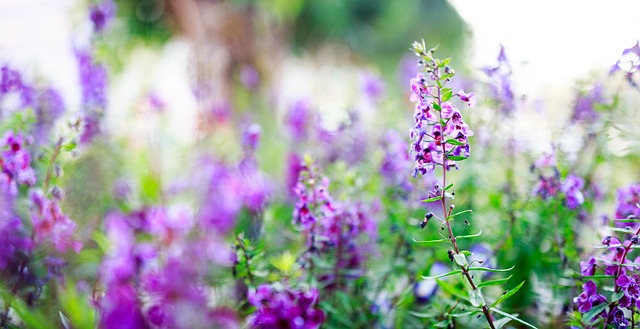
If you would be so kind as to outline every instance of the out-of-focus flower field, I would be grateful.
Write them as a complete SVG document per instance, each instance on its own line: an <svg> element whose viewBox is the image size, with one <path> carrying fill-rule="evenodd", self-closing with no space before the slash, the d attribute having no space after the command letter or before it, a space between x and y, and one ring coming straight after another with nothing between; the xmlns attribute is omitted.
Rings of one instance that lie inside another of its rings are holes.
<svg viewBox="0 0 640 329"><path fill-rule="evenodd" d="M530 75L525 61L513 60L508 43L474 46L492 50L491 59L477 66L472 60L474 31L458 12L463 1L303 0L133 0L39 1L1 3L4 26L17 32L0 34L0 328L67 329L284 328L635 328L640 323L640 199L640 44L633 38L603 65L580 69L564 64L575 76L568 86L560 65L550 64L554 71ZM545 87L527 90L535 79ZM591 54L575 50L582 61ZM30 34L15 27L29 26Z"/></svg>

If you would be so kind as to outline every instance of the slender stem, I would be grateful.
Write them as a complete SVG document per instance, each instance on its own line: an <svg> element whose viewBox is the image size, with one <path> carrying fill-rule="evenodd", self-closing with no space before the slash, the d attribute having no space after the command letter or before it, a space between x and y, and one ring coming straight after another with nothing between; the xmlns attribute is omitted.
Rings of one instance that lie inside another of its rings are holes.
<svg viewBox="0 0 640 329"><path fill-rule="evenodd" d="M245 261L245 266L247 275L249 282L253 287L254 284L254 280L253 275L251 271L250 264L250 259L247 251L244 244L244 240L239 237L238 236L237 240L238 245L243 254Z"/></svg>
<svg viewBox="0 0 640 329"><path fill-rule="evenodd" d="M456 254L460 252L456 242L456 238L453 232L450 221L448 218L451 213L451 209L447 212L446 196L446 192L444 188L447 186L447 159L446 144L443 137L444 127L441 127L441 146L443 155L442 170L442 181L443 187L441 191L441 198L440 200L442 207L444 219L449 235L449 239ZM478 290L466 266L459 266L462 271L462 273L468 282L472 290L476 291ZM491 329L495 329L491 314L485 304L482 308L483 313ZM441 88L439 84L436 84L437 92L437 96L436 101L440 108L442 108L441 97ZM439 77L439 68L435 67L434 74L437 80ZM440 121L442 121L442 113L439 111Z"/></svg>
<svg viewBox="0 0 640 329"><path fill-rule="evenodd" d="M51 160L47 169L47 170L44 182L43 188L45 192L49 186L55 162L60 153L63 142L63 138L59 138L61 139L56 143L56 146L52 155Z"/></svg>

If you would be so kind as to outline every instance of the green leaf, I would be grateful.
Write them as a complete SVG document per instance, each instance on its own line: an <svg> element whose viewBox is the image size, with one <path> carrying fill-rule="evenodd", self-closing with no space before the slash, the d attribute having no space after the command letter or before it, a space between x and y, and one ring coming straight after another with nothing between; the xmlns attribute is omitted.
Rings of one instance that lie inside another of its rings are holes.
<svg viewBox="0 0 640 329"><path fill-rule="evenodd" d="M594 275L590 276L582 276L579 278L584 279L605 279L616 278L615 276L605 275Z"/></svg>
<svg viewBox="0 0 640 329"><path fill-rule="evenodd" d="M442 198L441 194L440 196L438 196L422 200L420 201L426 203L427 203L441 200Z"/></svg>
<svg viewBox="0 0 640 329"><path fill-rule="evenodd" d="M492 304L490 308L492 308L509 298L519 291L526 281L524 281L519 284L519 285L512 289L508 291L499 298Z"/></svg>
<svg viewBox="0 0 640 329"><path fill-rule="evenodd" d="M462 271L460 270L454 270L447 273L439 275L433 276L422 276L422 279L436 279L445 277L453 275L462 273Z"/></svg>
<svg viewBox="0 0 640 329"><path fill-rule="evenodd" d="M477 237L482 235L482 231L481 229L478 233L469 235L461 235L456 237L456 240L467 239Z"/></svg>
<svg viewBox="0 0 640 329"><path fill-rule="evenodd" d="M455 261L458 265L463 267L467 265L468 263L466 258L464 254L462 253L457 253L453 255L453 257Z"/></svg>
<svg viewBox="0 0 640 329"><path fill-rule="evenodd" d="M591 322L593 318L594 318L604 310L608 305L607 303L602 303L600 304L595 306L590 310L586 313L584 314L582 318L583 322L587 323Z"/></svg>
<svg viewBox="0 0 640 329"><path fill-rule="evenodd" d="M443 92L442 96L441 97L442 102L445 102L451 99L453 94L451 90L450 89L448 90Z"/></svg>
<svg viewBox="0 0 640 329"><path fill-rule="evenodd" d="M495 308L491 308L491 311L495 312L520 323L534 329L538 329L538 328L531 324L525 321L520 319L516 316L505 312Z"/></svg>
<svg viewBox="0 0 640 329"><path fill-rule="evenodd" d="M449 139L444 142L452 145L461 146L463 146L467 144L465 143L461 142L455 139Z"/></svg>
<svg viewBox="0 0 640 329"><path fill-rule="evenodd" d="M442 108L439 104L435 103L432 103L433 108L436 110L441 111L442 109Z"/></svg>
<svg viewBox="0 0 640 329"><path fill-rule="evenodd" d="M617 222L624 223L635 223L640 222L640 219L613 219Z"/></svg>
<svg viewBox="0 0 640 329"><path fill-rule="evenodd" d="M451 186L452 188L454 184L452 183L451 183L444 188L445 191L451 188Z"/></svg>
<svg viewBox="0 0 640 329"><path fill-rule="evenodd" d="M33 329L48 329L52 327L51 321L46 318L43 314L36 310L29 309L27 305L20 299L15 297L7 291L1 288L0 293L5 303L10 303L11 307L25 325L26 328Z"/></svg>
<svg viewBox="0 0 640 329"><path fill-rule="evenodd" d="M447 156L446 158L450 160L457 161L461 161L469 159L467 158L469 157L459 156Z"/></svg>
<svg viewBox="0 0 640 329"><path fill-rule="evenodd" d="M611 303L615 302L622 298L624 295L624 291L619 291L619 292L614 294L611 299Z"/></svg>
<svg viewBox="0 0 640 329"><path fill-rule="evenodd" d="M75 284L72 282L68 282L65 289L60 289L59 293L59 297L62 310L61 316L64 315L74 329L92 329L96 327L97 319L97 315L95 309L91 307L87 297L80 294L76 291Z"/></svg>
<svg viewBox="0 0 640 329"><path fill-rule="evenodd" d="M485 301L482 295L481 290L477 289L475 290L469 290L469 299L471 303L474 307L482 307L486 305Z"/></svg>
<svg viewBox="0 0 640 329"><path fill-rule="evenodd" d="M493 321L493 323L496 329L499 329L504 327L504 325L505 325L513 320L513 319L506 317L505 317L498 320Z"/></svg>
<svg viewBox="0 0 640 329"><path fill-rule="evenodd" d="M492 280L483 282L477 285L478 288L489 286L493 286L500 285L508 281L512 276L511 274L509 277L501 279Z"/></svg>
<svg viewBox="0 0 640 329"><path fill-rule="evenodd" d="M512 270L516 267L514 266L511 267L506 269L494 269L482 267L471 267L466 270L470 271L477 271L494 272L507 272Z"/></svg>
<svg viewBox="0 0 640 329"><path fill-rule="evenodd" d="M456 288L452 285L442 280L436 279L436 283L446 292L460 299L460 300L469 301L469 297L462 291Z"/></svg>
<svg viewBox="0 0 640 329"><path fill-rule="evenodd" d="M462 211L461 211L454 214L448 217L448 218L452 218L466 213L470 213L474 212L470 209Z"/></svg>
<svg viewBox="0 0 640 329"><path fill-rule="evenodd" d="M415 238L412 238L413 242L414 242L421 245L425 245L437 243L446 242L450 240L448 239L444 239L426 240L423 241L415 240Z"/></svg>

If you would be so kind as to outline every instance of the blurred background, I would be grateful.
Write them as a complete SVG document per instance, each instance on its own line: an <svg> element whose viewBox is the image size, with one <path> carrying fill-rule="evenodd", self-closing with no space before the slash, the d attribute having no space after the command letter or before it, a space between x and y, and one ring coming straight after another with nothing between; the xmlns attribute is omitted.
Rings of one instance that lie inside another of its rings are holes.
<svg viewBox="0 0 640 329"><path fill-rule="evenodd" d="M268 84L274 107L280 111L296 98L310 97L330 123L343 119L358 90L358 73L371 72L385 80L388 99L400 106L412 63L407 47L414 40L423 38L428 45L439 45L441 57L453 56L460 71L470 78L478 78L478 69L493 63L501 45L507 50L513 65L515 85L526 94L530 109L550 113L567 112L572 100L568 95L575 86L574 81L606 72L619 56L621 49L628 48L636 39L640 24L633 16L640 6L636 1L617 1L605 7L598 3L537 1L515 3L504 0L478 2L467 0L406 0L389 2L380 0L276 0L270 1L118 0L117 16L101 54L117 72L112 72L108 123L120 132L132 115L129 111L149 91L163 95L175 138L182 143L190 142L201 100L196 99L193 90L197 85L208 84L212 90L210 103L228 99L232 91L232 81L239 78L242 72L253 71ZM87 44L92 25L84 13L91 1L55 0L1 0L0 5L0 58L19 67L30 67L35 74L59 86L70 109L80 105L77 68L73 52L74 46ZM562 121L544 116L535 118L540 126L526 128L542 138L539 149L548 144L548 127Z"/></svg>
<svg viewBox="0 0 640 329"><path fill-rule="evenodd" d="M389 278L388 300L411 294L412 284L437 260L446 262L444 249L411 247L415 236L437 237L437 230L418 230L427 207L419 201L435 182L428 177L407 183L413 164L406 153L414 106L409 100L409 80L417 75L416 57L408 51L413 41L423 39L428 48L438 45L438 58L453 57L451 65L458 72L451 87L478 95L478 107L463 112L474 132L471 161L462 162L453 175L462 195L455 200L462 209L474 209L474 227L457 226L455 231L470 233L482 226L499 264L518 265L517 280L527 281L522 293L510 306L528 319L563 325L579 285L573 280L580 256L589 253L603 226L602 215L612 215L616 189L639 179L637 169L640 136L637 86L627 86L623 77L608 75L624 49L632 47L639 37L638 1L584 2L573 1L371 0L115 0L114 19L99 27L88 13L92 7L110 1L64 0L0 0L0 61L18 69L38 85L54 85L62 94L68 121L83 115L83 84L78 50L90 49L93 62L104 66L108 76L106 106L97 116L104 114L104 135L70 162L62 184L69 187L63 206L87 233L107 212L120 175L126 176L141 193L136 205L171 203L164 198L184 198L179 194L200 175L202 156L241 167L257 153L244 183L269 197L269 206L244 214L238 227L265 231L261 250L287 251L286 243L298 243L296 230L284 230L291 222L293 192L302 157L311 154L323 173L330 178L338 200L352 199L379 222L381 257L372 257L377 270L385 268L384 260L398 258L390 253L398 230L405 232L400 247L407 245L407 270L390 269L388 274L374 272L372 281ZM559 166L553 161L556 179L575 172L585 177L588 208L553 214L550 201L536 196L536 183L546 174L534 171L541 153L557 151ZM389 158L405 163L389 170L401 179L383 184L385 164ZM570 264L552 248L564 246L557 234L580 237L567 242ZM183 199L196 204L201 190ZM566 221L567 232L557 233L558 221ZM509 97L494 91L507 86ZM504 63L506 72L491 76ZM419 186L398 194L407 184ZM537 240L536 231L545 236L544 244Z"/></svg>

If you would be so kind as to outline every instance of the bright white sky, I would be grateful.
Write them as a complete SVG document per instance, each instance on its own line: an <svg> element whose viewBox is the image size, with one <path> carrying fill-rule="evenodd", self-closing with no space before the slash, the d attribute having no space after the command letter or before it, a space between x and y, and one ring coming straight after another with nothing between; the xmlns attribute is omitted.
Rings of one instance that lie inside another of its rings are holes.
<svg viewBox="0 0 640 329"><path fill-rule="evenodd" d="M595 1L586 0L580 1L547 0L525 1L499 0L449 0L473 29L472 47L473 51L472 63L476 68L495 63L500 43L507 48L507 53L516 70L515 78L517 89L533 100L545 96L547 110L554 111L556 107L567 108L573 100L567 96L577 78L587 78L593 70L603 73L617 60L624 48L631 47L640 36L640 1L629 0ZM0 62L8 61L20 67L34 67L45 78L61 88L68 104L73 108L79 101L79 92L77 88L77 71L72 52L74 37L78 30L79 17L69 16L82 14L82 3L74 0L0 0ZM175 71L184 65L175 62L186 60L188 48L170 46L160 57L157 70L172 72L163 75L175 76ZM189 91L185 88L183 96L188 97Z"/></svg>
<svg viewBox="0 0 640 329"><path fill-rule="evenodd" d="M479 67L495 62L500 43L505 46L512 63L525 63L519 84L524 89L535 94L550 86L570 84L577 78L585 78L587 73L595 69L605 71L618 59L623 49L633 46L640 37L640 1L632 0L599 1L581 0L547 0L525 1L499 0L449 0L471 27L473 31L474 64Z"/></svg>

